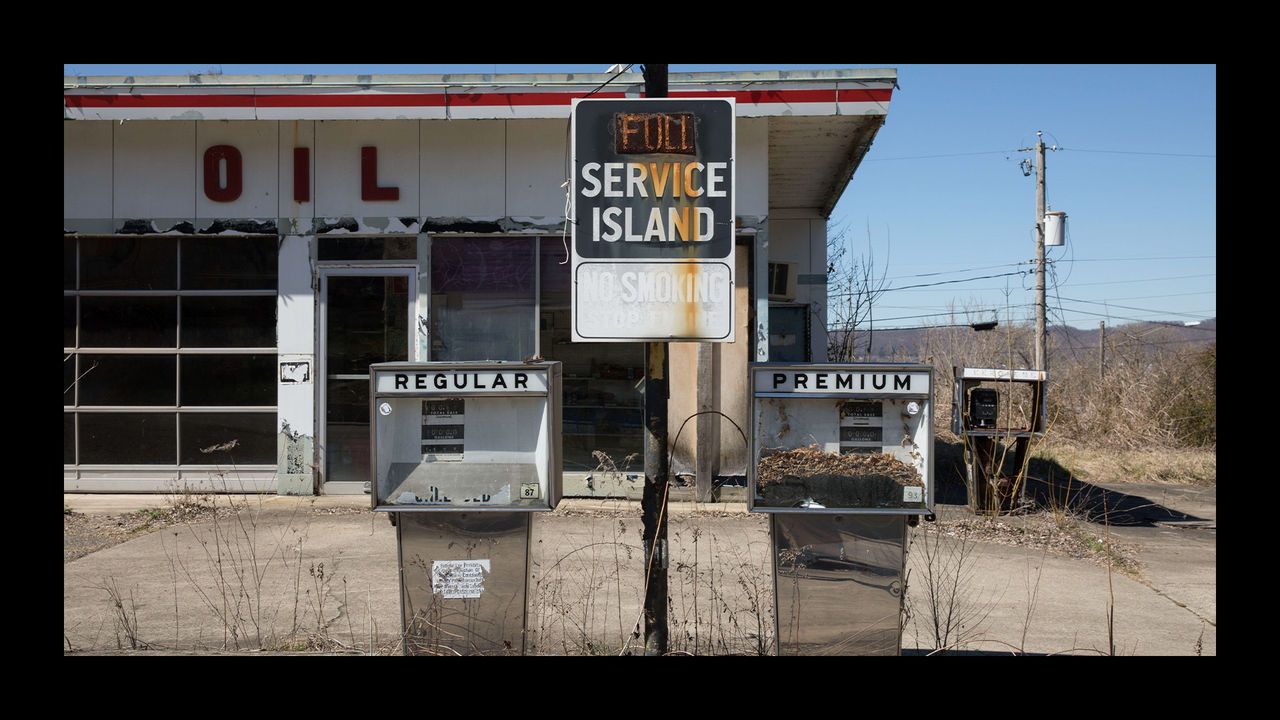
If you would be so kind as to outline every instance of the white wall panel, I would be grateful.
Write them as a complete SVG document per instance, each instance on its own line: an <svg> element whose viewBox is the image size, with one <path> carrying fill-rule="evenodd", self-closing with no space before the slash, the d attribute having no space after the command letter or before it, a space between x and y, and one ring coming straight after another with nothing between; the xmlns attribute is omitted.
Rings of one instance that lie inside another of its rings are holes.
<svg viewBox="0 0 1280 720"><path fill-rule="evenodd" d="M113 175L114 197L113 218L171 218L194 219L196 206L195 121L127 121L115 126Z"/></svg>
<svg viewBox="0 0 1280 720"><path fill-rule="evenodd" d="M807 272L810 260L809 255L810 251L809 220L801 218L795 219L783 219L771 217L769 221L769 262L798 262L798 272Z"/></svg>
<svg viewBox="0 0 1280 720"><path fill-rule="evenodd" d="M532 217L563 218L567 188L560 186L566 179L568 127L570 121L566 120L510 120L507 125L506 215L514 217Z"/></svg>
<svg viewBox="0 0 1280 720"><path fill-rule="evenodd" d="M198 218L275 218L280 207L277 198L279 181L278 144L278 123L274 121L204 121L196 123L196 210ZM238 198L229 202L220 202L209 199L205 186L204 159L205 151L216 145L231 145L240 152L242 167L242 192Z"/></svg>
<svg viewBox="0 0 1280 720"><path fill-rule="evenodd" d="M315 291L312 285L312 267L308 237L284 236L278 258L278 284L277 339L278 353L314 353Z"/></svg>
<svg viewBox="0 0 1280 720"><path fill-rule="evenodd" d="M739 216L755 215L759 216L768 215L768 118L738 118L736 128L736 150L735 154L737 189L735 214Z"/></svg>
<svg viewBox="0 0 1280 720"><path fill-rule="evenodd" d="M293 431L308 435L313 433L315 413L315 383L324 381L316 377L315 346L315 293L311 279L310 238L296 236L284 236L278 258L279 280L278 284L277 331L278 352L280 356L295 355L296 360L310 361L311 382L306 383L278 384L277 409L279 422L287 422Z"/></svg>
<svg viewBox="0 0 1280 720"><path fill-rule="evenodd" d="M823 284L798 285L807 289L810 305L810 336L813 362L822 362L826 360L827 333L826 327L827 311L827 286ZM802 265L797 274L826 275L826 256L827 225L825 219L816 218L809 221L809 263L807 269Z"/></svg>
<svg viewBox="0 0 1280 720"><path fill-rule="evenodd" d="M447 121L425 120L420 123L421 128L422 216L496 217L505 215L506 122L499 120L455 120Z"/></svg>
<svg viewBox="0 0 1280 720"><path fill-rule="evenodd" d="M278 122L278 218L310 218L314 216L316 184L315 141L315 122L307 120L290 120ZM294 174L294 148L310 148L309 201L302 203L295 201Z"/></svg>
<svg viewBox="0 0 1280 720"><path fill-rule="evenodd" d="M64 130L64 218L112 218L112 123L108 121L76 121L62 123Z"/></svg>
<svg viewBox="0 0 1280 720"><path fill-rule="evenodd" d="M419 138L418 120L401 121L317 121L315 129L315 147L312 160L316 170L315 213L317 217L355 216L360 217L387 217L418 216L420 199ZM398 187L399 199L395 201L363 201L361 193L361 148L374 145L378 150L377 185L381 187Z"/></svg>

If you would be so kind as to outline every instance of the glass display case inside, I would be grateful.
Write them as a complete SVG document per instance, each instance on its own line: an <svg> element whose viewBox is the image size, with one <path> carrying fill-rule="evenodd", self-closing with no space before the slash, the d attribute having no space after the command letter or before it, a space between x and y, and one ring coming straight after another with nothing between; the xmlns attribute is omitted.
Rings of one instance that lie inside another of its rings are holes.
<svg viewBox="0 0 1280 720"><path fill-rule="evenodd" d="M933 441L931 399L932 367L918 364L880 364L834 365L760 363L752 365L752 460L749 477L751 510L766 512L876 512L898 514L928 514L933 499L931 454Z"/></svg>
<svg viewBox="0 0 1280 720"><path fill-rule="evenodd" d="M371 365L371 411L374 483L372 502L374 510L552 510L561 494L560 426L561 366L556 362L521 363L465 362L461 363L385 363Z"/></svg>

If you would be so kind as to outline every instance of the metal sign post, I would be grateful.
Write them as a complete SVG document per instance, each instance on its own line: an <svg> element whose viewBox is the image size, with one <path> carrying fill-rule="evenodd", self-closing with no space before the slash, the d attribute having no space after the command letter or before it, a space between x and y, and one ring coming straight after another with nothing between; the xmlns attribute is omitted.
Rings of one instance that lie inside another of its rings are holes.
<svg viewBox="0 0 1280 720"><path fill-rule="evenodd" d="M645 489L642 503L646 568L645 654L658 656L666 652L667 554L667 401L670 379L668 341L734 341L735 107L732 99L667 99L666 65L646 65L646 99L575 100L571 122L572 154L571 199L573 232L571 317L573 342L645 342Z"/></svg>

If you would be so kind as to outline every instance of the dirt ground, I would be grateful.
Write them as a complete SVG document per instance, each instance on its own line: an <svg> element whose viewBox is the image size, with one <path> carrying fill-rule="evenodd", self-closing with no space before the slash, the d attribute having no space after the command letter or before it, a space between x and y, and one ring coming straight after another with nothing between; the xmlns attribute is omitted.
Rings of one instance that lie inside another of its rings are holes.
<svg viewBox="0 0 1280 720"><path fill-rule="evenodd" d="M173 501L157 495L154 506L130 512L106 514L77 512L64 506L64 564L91 554L168 527L209 519L217 512L219 518L234 514L231 507L215 507L205 499ZM368 512L358 508L340 507L312 507L309 512L316 515L357 514Z"/></svg>

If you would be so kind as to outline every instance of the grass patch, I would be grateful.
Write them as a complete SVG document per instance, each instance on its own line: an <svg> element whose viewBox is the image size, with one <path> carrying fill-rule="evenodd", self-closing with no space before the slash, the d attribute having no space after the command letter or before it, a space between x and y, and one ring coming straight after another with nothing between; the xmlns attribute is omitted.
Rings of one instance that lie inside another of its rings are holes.
<svg viewBox="0 0 1280 720"><path fill-rule="evenodd" d="M1100 565L1110 564L1117 570L1133 577L1140 576L1140 567L1136 560L1136 549L1113 538L1109 540L1096 532L1091 524L1068 513L1048 510L1022 515L966 517L948 521L939 520L939 531L954 537L963 534L970 539L1004 545L1046 550L1052 554L1079 559L1089 559Z"/></svg>
<svg viewBox="0 0 1280 720"><path fill-rule="evenodd" d="M1167 449L1133 450L1084 447L1067 443L1054 443L1049 445L1043 445L1033 453L1033 458L1055 463L1071 472L1075 478L1093 483L1152 483L1209 487L1216 486L1216 448L1194 449Z"/></svg>

